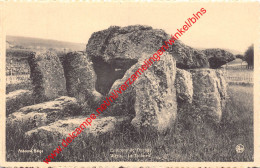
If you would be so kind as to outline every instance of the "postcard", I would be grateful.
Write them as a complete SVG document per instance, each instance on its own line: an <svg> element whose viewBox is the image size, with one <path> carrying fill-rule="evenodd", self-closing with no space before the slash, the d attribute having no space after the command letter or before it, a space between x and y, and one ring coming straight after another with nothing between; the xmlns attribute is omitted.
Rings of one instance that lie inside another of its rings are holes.
<svg viewBox="0 0 260 168"><path fill-rule="evenodd" d="M5 1L0 3L1 11L1 55L0 72L1 100L0 167L170 167L252 167L260 165L260 152L259 75L259 3L250 1L237 2L169 1L111 1L107 2L79 1Z"/></svg>

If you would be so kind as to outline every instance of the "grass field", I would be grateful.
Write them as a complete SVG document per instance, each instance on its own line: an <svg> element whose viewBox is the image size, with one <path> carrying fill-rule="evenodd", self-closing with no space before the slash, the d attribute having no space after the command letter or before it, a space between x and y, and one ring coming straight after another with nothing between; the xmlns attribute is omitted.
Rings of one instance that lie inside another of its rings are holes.
<svg viewBox="0 0 260 168"><path fill-rule="evenodd" d="M6 94L8 94L8 93L13 91L22 89L23 90L32 90L32 85L30 80L26 80L28 81L20 82L21 83L7 84L6 87Z"/></svg>
<svg viewBox="0 0 260 168"><path fill-rule="evenodd" d="M86 162L91 161L105 162L118 161L163 161L167 162L194 161L198 162L205 161L214 161L218 162L235 161L253 161L253 87L233 85L228 88L229 99L224 112L222 121L216 128L201 121L196 120L191 117L183 119L179 118L174 128L162 136L156 133L150 132L145 132L139 133L130 127L122 127L121 130L112 135L105 135L99 138L95 138L83 139L79 137L72 142L55 160L67 162L70 161ZM57 144L49 144L47 148L42 149L40 144L45 141L34 143L22 140L22 131L8 131L7 133L7 161L43 161L57 146ZM121 149L126 149L128 148L147 148L151 149L151 157L138 158L128 158L126 157L117 159L111 157L110 150ZM20 148L25 149L40 149L44 150L43 154L25 154L16 152ZM246 150L242 153L237 153L235 149L238 144L242 144Z"/></svg>

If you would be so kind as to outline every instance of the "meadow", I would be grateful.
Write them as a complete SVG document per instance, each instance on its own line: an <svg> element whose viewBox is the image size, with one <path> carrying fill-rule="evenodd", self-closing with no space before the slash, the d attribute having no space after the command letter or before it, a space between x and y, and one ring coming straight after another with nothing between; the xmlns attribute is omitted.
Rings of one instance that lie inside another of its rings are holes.
<svg viewBox="0 0 260 168"><path fill-rule="evenodd" d="M176 162L193 161L200 162L204 161L227 162L242 161L240 162L253 161L254 146L253 123L253 86L248 86L232 85L228 87L228 93L229 97L223 115L220 125L211 125L191 115L184 118L180 114L173 129L167 132L163 135L150 131L137 132L131 126L119 128L120 130L113 134L109 134L98 137L91 137L84 139L80 137L75 140L54 160L58 162L91 162L95 161L100 162L125 161L153 161ZM8 130L6 138L7 142L7 161L43 161L57 146L57 140L42 149L41 145L45 140L37 142L33 142L29 140L23 140L22 127L17 130ZM128 157L118 158L111 157L111 150L120 149L134 149L138 148L147 149L151 149L151 157L130 158ZM20 149L39 149L44 150L43 154L29 154L16 152ZM236 153L236 147L238 144L242 144L245 149L243 153ZM195 110L190 112L196 114Z"/></svg>

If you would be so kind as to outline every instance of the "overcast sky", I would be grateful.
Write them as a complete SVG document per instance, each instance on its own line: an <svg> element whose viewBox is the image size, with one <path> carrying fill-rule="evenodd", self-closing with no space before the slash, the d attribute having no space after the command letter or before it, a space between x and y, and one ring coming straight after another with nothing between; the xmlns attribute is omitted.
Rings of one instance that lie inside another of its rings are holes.
<svg viewBox="0 0 260 168"><path fill-rule="evenodd" d="M26 3L6 3L5 12L4 23L7 35L14 35L43 38L64 41L77 42L86 44L89 38L93 32L105 29L112 25L125 26L138 24L147 25L164 30L170 34L174 34L177 28L181 28L186 20L202 8L208 11L180 38L184 43L193 47L202 48L223 48L235 50L244 53L248 46L256 41L256 31L258 18L256 16L258 3L152 3L111 3L104 5L100 3L91 4L86 2L76 3Z"/></svg>

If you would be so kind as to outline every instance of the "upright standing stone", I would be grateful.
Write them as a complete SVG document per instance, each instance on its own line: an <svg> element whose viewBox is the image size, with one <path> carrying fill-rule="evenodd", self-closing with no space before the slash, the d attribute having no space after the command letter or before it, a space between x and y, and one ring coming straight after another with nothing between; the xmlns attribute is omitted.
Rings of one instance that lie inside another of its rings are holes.
<svg viewBox="0 0 260 168"><path fill-rule="evenodd" d="M190 104L192 103L193 91L193 86L191 73L188 72L188 71L180 69L177 68L176 75L175 84L177 97L178 105L189 103Z"/></svg>
<svg viewBox="0 0 260 168"><path fill-rule="evenodd" d="M63 62L65 75L66 79L66 83L68 94L69 96L76 97L79 102L83 103L87 101L88 102L92 105L94 105L97 100L99 100L102 95L95 90L96 76L96 75L93 68L92 61L88 58L86 54L82 52L72 52L67 54L64 58Z"/></svg>
<svg viewBox="0 0 260 168"><path fill-rule="evenodd" d="M224 109L224 108L226 105L226 101L228 96L227 93L227 83L225 77L224 69L216 69L216 74L218 78L217 82L218 90L220 94L221 104L222 109Z"/></svg>
<svg viewBox="0 0 260 168"><path fill-rule="evenodd" d="M161 57L160 61L156 62L144 72L140 78L136 82L134 86L136 93L136 100L134 105L136 114L135 118L131 122L133 126L141 130L147 128L152 130L156 130L160 132L163 132L172 127L176 117L177 112L176 90L174 85L175 81L176 69L176 62L174 58L168 53L164 53Z"/></svg>
<svg viewBox="0 0 260 168"><path fill-rule="evenodd" d="M61 96L63 96L67 94L66 87L66 82L65 80L63 68L61 63L57 55L54 53L48 51L48 52L43 53L33 52L29 58L28 59L29 64L31 73L31 78L33 86L33 94L36 103L42 102L47 100L51 100Z"/></svg>
<svg viewBox="0 0 260 168"><path fill-rule="evenodd" d="M221 73L217 70L209 69L194 69L190 71L192 75L193 85L193 104L199 109L201 114L208 119L216 123L220 122L222 114L222 111L224 107L226 96L226 83Z"/></svg>
<svg viewBox="0 0 260 168"><path fill-rule="evenodd" d="M133 74L138 74L137 71L144 64L144 60L152 56L152 54L144 53L142 58L126 72L123 78L116 81L113 85L109 93L113 92L119 88L130 78L133 83L126 89L123 93L118 95L118 97L114 103L108 108L107 114L112 115L120 115L131 116L132 120L131 123L134 127L141 131L144 129L155 130L153 131L163 132L172 127L176 117L177 113L176 88L174 84L175 80L176 68L176 63L174 58L169 54L165 53L159 57L161 57L159 61L155 61L147 70L144 70L142 74L136 76L140 76L133 82Z"/></svg>

